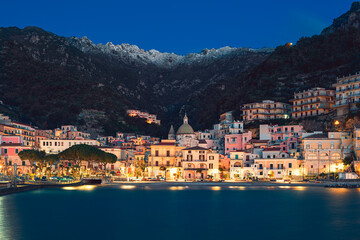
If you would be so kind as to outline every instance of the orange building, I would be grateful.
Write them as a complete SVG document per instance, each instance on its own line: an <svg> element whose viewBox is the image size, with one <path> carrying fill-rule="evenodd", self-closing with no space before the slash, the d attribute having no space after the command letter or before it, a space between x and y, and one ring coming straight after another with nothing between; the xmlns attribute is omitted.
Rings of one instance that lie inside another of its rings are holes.
<svg viewBox="0 0 360 240"><path fill-rule="evenodd" d="M148 170L150 177L165 177L168 179L174 179L180 176L181 169L182 151L183 147L176 146L176 140L163 140L159 143L150 146L150 154L148 162Z"/></svg>
<svg viewBox="0 0 360 240"><path fill-rule="evenodd" d="M289 118L290 110L290 105L285 103L280 102L276 102L269 100L265 100L259 103L252 103L244 104L242 108L244 121L264 120Z"/></svg>
<svg viewBox="0 0 360 240"><path fill-rule="evenodd" d="M334 90L328 90L324 88L312 88L312 89L294 94L294 99L289 101L293 103L292 110L292 118L300 118L313 116L317 116L323 114L329 113L333 104L334 100L335 92Z"/></svg>

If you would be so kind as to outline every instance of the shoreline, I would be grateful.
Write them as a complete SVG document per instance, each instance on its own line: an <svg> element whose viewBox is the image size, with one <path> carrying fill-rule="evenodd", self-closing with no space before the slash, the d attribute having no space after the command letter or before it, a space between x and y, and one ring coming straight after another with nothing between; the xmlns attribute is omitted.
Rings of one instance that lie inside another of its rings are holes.
<svg viewBox="0 0 360 240"><path fill-rule="evenodd" d="M47 188L58 188L72 186L80 186L84 184L81 182L75 182L77 183L65 184L47 184L49 185L43 184L36 185L34 184L29 184L19 185L18 187L14 188L15 187L5 188L0 188L0 197L2 196L29 191Z"/></svg>
<svg viewBox="0 0 360 240"><path fill-rule="evenodd" d="M116 186L117 185L121 186L126 185L132 185L141 187L144 186L144 187L149 186L162 186L166 187L177 186L200 186L198 187L205 186L241 186L247 187L270 186L274 186L272 187L281 186L288 186L311 187L324 187L329 183L314 183L296 182L292 183L272 182L174 182L170 181L166 182L141 182L143 181L136 182L118 181L120 182L107 183L102 185Z"/></svg>
<svg viewBox="0 0 360 240"><path fill-rule="evenodd" d="M174 181L160 182L141 182L143 181L135 182L121 181L117 182L98 184L85 184L81 182L74 183L70 184L51 184L47 185L43 184L39 185L22 185L16 188L13 187L9 188L0 188L0 197L12 194L41 189L48 188L54 188L71 187L84 186L91 185L89 186L110 187L114 187L118 186L123 189L135 189L135 188L143 190L149 189L158 190L175 190L192 189L197 190L201 189L208 190L220 190L224 188L223 190L235 188L241 188L241 189L261 187L274 188L292 189L317 188L324 188L330 184L338 184L359 185L360 181L354 182L329 182L331 183L323 182L319 183L297 182L290 183L280 182L178 182ZM339 187L341 188L354 189L349 187Z"/></svg>

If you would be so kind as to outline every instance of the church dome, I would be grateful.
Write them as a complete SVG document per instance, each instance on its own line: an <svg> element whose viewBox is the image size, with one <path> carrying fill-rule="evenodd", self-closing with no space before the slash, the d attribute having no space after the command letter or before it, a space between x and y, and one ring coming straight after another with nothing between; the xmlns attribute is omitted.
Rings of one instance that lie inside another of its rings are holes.
<svg viewBox="0 0 360 240"><path fill-rule="evenodd" d="M178 135L185 134L194 134L194 130L193 129L188 123L188 119L186 115L185 115L184 119L184 123L181 125L176 134Z"/></svg>
<svg viewBox="0 0 360 240"><path fill-rule="evenodd" d="M177 132L177 135L184 134L194 134L194 131L192 127L188 124L184 124L182 125L181 125Z"/></svg>

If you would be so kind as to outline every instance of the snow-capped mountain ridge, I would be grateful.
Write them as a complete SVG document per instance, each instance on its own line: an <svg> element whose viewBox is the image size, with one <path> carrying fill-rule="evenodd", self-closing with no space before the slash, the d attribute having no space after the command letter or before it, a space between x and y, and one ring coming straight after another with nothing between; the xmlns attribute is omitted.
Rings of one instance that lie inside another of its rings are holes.
<svg viewBox="0 0 360 240"><path fill-rule="evenodd" d="M95 44L87 37L76 38L72 36L71 40L82 52L94 52L98 51L120 59L129 63L153 64L159 67L173 67L182 64L187 64L207 62L217 58L232 54L244 54L250 52L273 52L272 48L253 49L251 48L233 48L228 46L217 49L214 48L210 49L204 49L199 53L190 53L186 55L178 55L174 53L161 52L157 50L153 49L147 51L138 47L139 46L125 43L117 45L115 45L111 42L104 44Z"/></svg>

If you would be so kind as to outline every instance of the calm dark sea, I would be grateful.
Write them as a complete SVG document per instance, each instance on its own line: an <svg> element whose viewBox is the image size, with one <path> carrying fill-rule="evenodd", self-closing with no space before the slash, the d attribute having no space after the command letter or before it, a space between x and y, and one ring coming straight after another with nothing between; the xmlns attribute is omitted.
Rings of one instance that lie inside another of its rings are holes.
<svg viewBox="0 0 360 240"><path fill-rule="evenodd" d="M93 188L89 186L83 186L74 188L38 190L0 197L0 239L12 240L23 239L45 239L49 240L68 239L228 239L360 239L360 192L356 189L337 189L293 187L289 188L269 187L201 187L196 189L177 187L164 187L160 189L150 189L113 186L101 186Z"/></svg>

